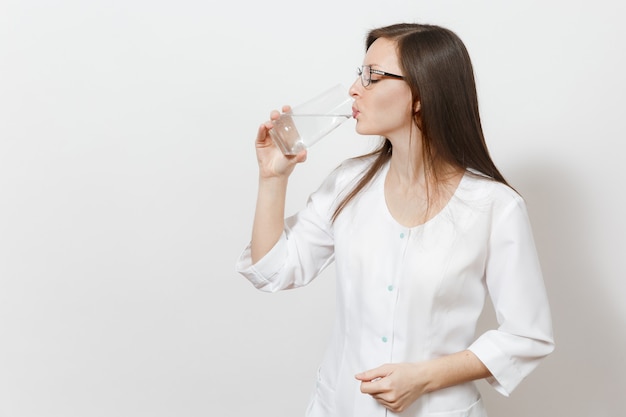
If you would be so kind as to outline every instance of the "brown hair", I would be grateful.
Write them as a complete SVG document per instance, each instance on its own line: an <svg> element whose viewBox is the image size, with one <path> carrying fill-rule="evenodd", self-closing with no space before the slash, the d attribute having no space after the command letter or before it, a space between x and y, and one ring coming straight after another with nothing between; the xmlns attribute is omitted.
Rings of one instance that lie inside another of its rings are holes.
<svg viewBox="0 0 626 417"><path fill-rule="evenodd" d="M371 30L366 37L366 52L378 37L396 42L400 66L403 72L405 81L410 87L414 109L420 101L420 110L413 117L422 134L423 158L427 176L431 176L435 184L442 174L442 170L446 165L464 169L473 169L503 184L508 184L491 159L485 141L480 120L477 95L472 65L468 52L459 37L450 30L434 25L401 23ZM389 160L393 151L391 142L385 138L375 151L358 158L374 157L374 161L355 186L338 205L332 217L333 222L341 212L363 189Z"/></svg>

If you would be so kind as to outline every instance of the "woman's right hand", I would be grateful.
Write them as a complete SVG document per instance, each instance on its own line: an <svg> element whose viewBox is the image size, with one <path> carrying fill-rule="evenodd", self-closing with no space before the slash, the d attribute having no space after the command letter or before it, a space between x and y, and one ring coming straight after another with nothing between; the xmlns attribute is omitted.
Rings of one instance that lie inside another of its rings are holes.
<svg viewBox="0 0 626 417"><path fill-rule="evenodd" d="M270 113L270 120L260 126L255 143L259 170L259 183L256 208L251 241L251 259L254 264L269 252L280 238L284 227L284 215L287 185L289 176L297 164L306 161L306 149L293 156L285 156L273 141L269 133L273 126L273 122L280 117L280 113L275 110ZM283 112L291 112L290 106L283 106Z"/></svg>
<svg viewBox="0 0 626 417"><path fill-rule="evenodd" d="M291 174L297 163L305 162L307 154L306 149L295 155L284 155L272 139L269 132L273 127L273 121L279 118L280 114L277 110L273 110L270 115L270 120L259 126L257 137L255 142L257 159L259 166L259 174L262 179L279 178L283 177L286 178ZM291 111L290 106L283 106L282 111L286 113Z"/></svg>

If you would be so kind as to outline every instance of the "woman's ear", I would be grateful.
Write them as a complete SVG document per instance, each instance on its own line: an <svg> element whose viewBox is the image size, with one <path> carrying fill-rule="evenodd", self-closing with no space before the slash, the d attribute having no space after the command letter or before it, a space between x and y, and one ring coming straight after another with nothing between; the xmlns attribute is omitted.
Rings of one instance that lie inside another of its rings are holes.
<svg viewBox="0 0 626 417"><path fill-rule="evenodd" d="M417 101L417 103L415 105L414 110L414 114L416 114L420 111L421 107L421 101Z"/></svg>

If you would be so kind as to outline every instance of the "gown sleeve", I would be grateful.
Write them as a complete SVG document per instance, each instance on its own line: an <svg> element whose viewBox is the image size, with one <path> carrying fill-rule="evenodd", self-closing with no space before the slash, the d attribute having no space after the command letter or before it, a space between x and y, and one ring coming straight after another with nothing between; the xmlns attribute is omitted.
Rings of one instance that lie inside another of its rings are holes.
<svg viewBox="0 0 626 417"><path fill-rule="evenodd" d="M236 264L236 270L252 283L258 289L265 292L273 292L305 286L321 273L334 259L334 239L331 218L342 188L342 179L346 175L341 166L331 173L322 184L318 190L311 194L305 208L294 215L285 219L283 234L275 245L264 257L254 264L251 263L250 244L243 251Z"/></svg>
<svg viewBox="0 0 626 417"><path fill-rule="evenodd" d="M550 309L525 203L518 195L514 200L503 209L500 216L494 221L489 242L488 257L485 272L486 283L495 311L497 320L499 325L497 329L488 331L479 337L469 348L493 374L487 381L501 394L508 396L526 376L532 372L543 358L553 351L554 343Z"/></svg>

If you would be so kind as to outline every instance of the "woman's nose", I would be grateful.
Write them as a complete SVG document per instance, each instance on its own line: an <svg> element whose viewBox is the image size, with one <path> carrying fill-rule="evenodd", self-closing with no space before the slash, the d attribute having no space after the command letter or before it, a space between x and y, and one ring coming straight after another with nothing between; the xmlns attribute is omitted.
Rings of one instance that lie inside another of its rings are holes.
<svg viewBox="0 0 626 417"><path fill-rule="evenodd" d="M349 95L352 97L359 95L359 87L361 87L360 78L361 77L357 77L356 79L349 89Z"/></svg>

